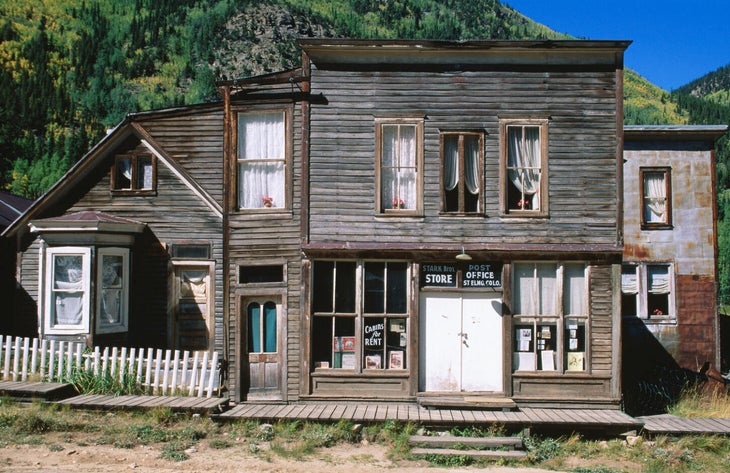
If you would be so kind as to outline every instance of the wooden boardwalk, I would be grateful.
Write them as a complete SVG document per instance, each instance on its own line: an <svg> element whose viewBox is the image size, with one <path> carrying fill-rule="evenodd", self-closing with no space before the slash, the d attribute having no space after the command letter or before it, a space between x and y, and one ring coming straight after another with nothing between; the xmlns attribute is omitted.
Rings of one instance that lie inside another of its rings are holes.
<svg viewBox="0 0 730 473"><path fill-rule="evenodd" d="M644 424L643 430L649 434L654 435L662 434L669 435L705 434L708 435L730 435L730 419L706 418L682 418L667 414L638 417L636 419Z"/></svg>
<svg viewBox="0 0 730 473"><path fill-rule="evenodd" d="M134 395L113 396L109 395L78 395L73 397L59 401L58 404L84 409L117 410L141 410L155 408L168 408L174 411L183 411L199 413L212 413L224 411L229 402L229 398L215 398L172 396L156 396Z"/></svg>
<svg viewBox="0 0 730 473"><path fill-rule="evenodd" d="M76 392L71 384L65 383L33 382L7 381L0 381L0 397L23 401L30 400L52 401L54 400L63 399L75 394Z"/></svg>
<svg viewBox="0 0 730 473"><path fill-rule="evenodd" d="M516 411L477 410L471 409L428 409L413 403L357 403L318 402L283 405L243 403L215 416L219 420L247 419L270 422L281 420L296 420L326 422L331 422L343 419L359 423L368 423L392 420L435 426L500 425L509 430L528 428L539 430L596 430L620 433L641 428L643 424L632 417L618 410L584 409L543 409L523 407Z"/></svg>

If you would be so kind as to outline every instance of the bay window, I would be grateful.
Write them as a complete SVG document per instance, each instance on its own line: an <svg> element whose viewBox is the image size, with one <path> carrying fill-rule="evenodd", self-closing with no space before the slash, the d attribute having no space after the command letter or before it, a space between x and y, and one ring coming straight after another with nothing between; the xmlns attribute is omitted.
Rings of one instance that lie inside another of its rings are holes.
<svg viewBox="0 0 730 473"><path fill-rule="evenodd" d="M502 120L500 130L503 191L503 212L507 214L527 216L543 216L547 214L547 120Z"/></svg>
<svg viewBox="0 0 730 473"><path fill-rule="evenodd" d="M357 372L373 370L402 370L407 368L408 327L409 323L408 292L409 268L406 262L316 261L313 266L312 322L311 326L312 356L315 369L348 369Z"/></svg>
<svg viewBox="0 0 730 473"><path fill-rule="evenodd" d="M286 204L286 164L287 160L286 113L282 111L243 112L238 114L238 146L237 150L238 196L238 208L245 209L285 208Z"/></svg>
<svg viewBox="0 0 730 473"><path fill-rule="evenodd" d="M482 159L482 152L483 146L482 135L477 133L449 133L441 134L442 178L442 211L450 213L474 213L480 211L480 199Z"/></svg>
<svg viewBox="0 0 730 473"><path fill-rule="evenodd" d="M588 284L587 267L582 263L571 263L541 262L539 263L514 263L513 268L513 311L514 315L513 364L515 371L554 371L558 372L587 371Z"/></svg>
<svg viewBox="0 0 730 473"><path fill-rule="evenodd" d="M422 150L423 120L378 120L376 124L376 146L377 154L376 158L378 183L377 190L377 209L379 213L412 214L421 211Z"/></svg>

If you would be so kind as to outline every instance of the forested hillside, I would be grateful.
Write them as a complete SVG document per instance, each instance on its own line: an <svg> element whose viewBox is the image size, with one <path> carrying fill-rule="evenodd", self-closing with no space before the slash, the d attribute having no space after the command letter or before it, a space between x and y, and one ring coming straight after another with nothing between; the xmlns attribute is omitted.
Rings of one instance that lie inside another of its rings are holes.
<svg viewBox="0 0 730 473"><path fill-rule="evenodd" d="M0 186L16 194L37 198L112 127L119 123L126 113L216 100L215 81L292 68L300 62L297 37L407 38L430 39L563 39L568 38L532 21L496 0L23 0L0 0ZM665 92L629 70L625 76L625 122L631 124L730 123L730 65L676 91ZM724 249L730 247L730 169L727 138L718 145L718 192L720 208L722 296L730 302L730 271Z"/></svg>

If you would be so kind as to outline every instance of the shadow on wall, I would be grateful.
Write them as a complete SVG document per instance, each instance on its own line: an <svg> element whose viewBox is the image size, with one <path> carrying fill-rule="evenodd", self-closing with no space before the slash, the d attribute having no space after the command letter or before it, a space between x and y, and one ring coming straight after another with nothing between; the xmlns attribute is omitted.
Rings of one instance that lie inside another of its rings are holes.
<svg viewBox="0 0 730 473"><path fill-rule="evenodd" d="M721 314L719 315L720 327L720 342L721 364L720 369L721 373L727 373L730 369L730 315Z"/></svg>
<svg viewBox="0 0 730 473"><path fill-rule="evenodd" d="M677 401L685 388L702 384L709 380L706 373L710 366L709 362L698 372L682 368L677 363L673 357L639 318L623 318L623 347L622 360L624 408L628 414L635 416L665 413L668 407Z"/></svg>

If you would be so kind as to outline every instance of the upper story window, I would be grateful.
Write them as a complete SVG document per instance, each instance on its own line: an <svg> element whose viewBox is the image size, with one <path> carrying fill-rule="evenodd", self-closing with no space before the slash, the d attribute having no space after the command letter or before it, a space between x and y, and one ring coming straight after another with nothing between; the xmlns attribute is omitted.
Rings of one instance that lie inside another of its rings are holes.
<svg viewBox="0 0 730 473"><path fill-rule="evenodd" d="M483 155L483 142L482 135L478 133L453 133L449 132L441 134L442 178L442 211L448 213L475 213L480 211L481 183Z"/></svg>
<svg viewBox="0 0 730 473"><path fill-rule="evenodd" d="M587 266L582 263L527 262L513 264L513 290L514 342L513 365L515 370L526 371L588 371L587 356L589 306Z"/></svg>
<svg viewBox="0 0 730 473"><path fill-rule="evenodd" d="M115 156L114 167L112 173L112 189L115 191L141 193L154 191L156 183L156 161L150 154L140 153L126 153Z"/></svg>
<svg viewBox="0 0 730 473"><path fill-rule="evenodd" d="M636 317L654 322L676 322L676 317L674 309L673 288L673 265L666 263L627 263L622 266L622 316L627 317Z"/></svg>
<svg viewBox="0 0 730 473"><path fill-rule="evenodd" d="M640 168L640 174L641 196L641 223L643 229L657 229L668 228L672 225L671 192L671 172L670 168Z"/></svg>
<svg viewBox="0 0 730 473"><path fill-rule="evenodd" d="M285 208L286 204L286 164L287 160L286 115L284 111L243 112L238 114L238 149L237 153L238 181L238 208L245 209Z"/></svg>
<svg viewBox="0 0 730 473"><path fill-rule="evenodd" d="M547 126L547 120L531 120L502 120L500 129L502 173L503 177L503 210L505 214L525 216L547 216L547 151L548 147Z"/></svg>
<svg viewBox="0 0 730 473"><path fill-rule="evenodd" d="M377 212L395 214L415 214L420 212L422 207L421 197L423 120L377 120L376 125L376 157L378 181L377 194Z"/></svg>

